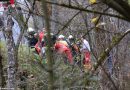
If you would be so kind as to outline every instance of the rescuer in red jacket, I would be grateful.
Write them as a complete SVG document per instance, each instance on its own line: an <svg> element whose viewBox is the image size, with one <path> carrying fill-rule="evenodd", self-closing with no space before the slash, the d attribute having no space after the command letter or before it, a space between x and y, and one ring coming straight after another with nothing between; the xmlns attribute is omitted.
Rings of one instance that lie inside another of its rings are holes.
<svg viewBox="0 0 130 90"><path fill-rule="evenodd" d="M87 71L91 69L92 69L91 64L91 57L90 50L90 46L88 42L85 38L86 37L82 37L81 40L82 40L82 44L81 51L83 55L84 59L83 57L84 70Z"/></svg>
<svg viewBox="0 0 130 90"><path fill-rule="evenodd" d="M43 30L39 33L38 37L39 35L38 40L37 44L36 42L35 48L39 55L39 52L40 54L42 47L45 45L41 43L43 42L42 41L44 38L44 36L46 32L45 28L43 28Z"/></svg>
<svg viewBox="0 0 130 90"><path fill-rule="evenodd" d="M84 57L83 63L85 64L90 63L90 46L88 42L85 38L86 37L83 37L81 38L82 42L81 52L83 53Z"/></svg>
<svg viewBox="0 0 130 90"><path fill-rule="evenodd" d="M57 52L66 56L69 61L70 64L73 64L73 59L72 55L71 50L68 45L66 41L64 40L64 36L63 35L59 35L58 40L55 44L54 47Z"/></svg>

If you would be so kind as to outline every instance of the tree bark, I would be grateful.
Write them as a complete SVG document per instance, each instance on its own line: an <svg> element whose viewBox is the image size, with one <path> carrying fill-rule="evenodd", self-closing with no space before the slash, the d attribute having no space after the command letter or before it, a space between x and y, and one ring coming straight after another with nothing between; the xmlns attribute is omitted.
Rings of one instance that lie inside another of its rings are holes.
<svg viewBox="0 0 130 90"><path fill-rule="evenodd" d="M7 24L5 30L6 39L7 49L7 53L8 57L7 62L8 67L7 68L8 77L7 86L8 90L10 90L14 89L15 90L16 88L16 77L15 79L16 74L16 70L15 63L16 65L15 54L15 46L14 41L12 35L12 30L13 22L12 17L13 16L9 15L7 20Z"/></svg>
<svg viewBox="0 0 130 90"><path fill-rule="evenodd" d="M59 14L58 10L58 6L56 5L52 5L52 19L56 21L58 20L58 12ZM58 28L58 26L59 24L55 22L51 22L51 28L52 32L57 32ZM57 3L57 0L53 0L54 3Z"/></svg>
<svg viewBox="0 0 130 90"><path fill-rule="evenodd" d="M46 0L42 0L42 5L45 18L45 25L47 32L47 42L48 40L47 45L47 52L46 50L47 55L48 67L49 72L48 70L48 90L53 90L54 88L53 83L54 85L54 80L53 76L54 78L53 74L54 76L53 67L53 54L51 49L52 45L51 41L51 37L50 32L51 34L49 19L49 14L48 9L46 4Z"/></svg>
<svg viewBox="0 0 130 90"><path fill-rule="evenodd" d="M44 25L44 18L36 15L33 15L34 25L35 29L38 30L42 30L42 29ZM34 8L35 6L34 11L35 13L43 15L42 8L41 1L35 1L35 3Z"/></svg>
<svg viewBox="0 0 130 90"><path fill-rule="evenodd" d="M0 88L4 88L5 82L4 74L3 69L3 64L2 59L3 61L2 56L0 51Z"/></svg>

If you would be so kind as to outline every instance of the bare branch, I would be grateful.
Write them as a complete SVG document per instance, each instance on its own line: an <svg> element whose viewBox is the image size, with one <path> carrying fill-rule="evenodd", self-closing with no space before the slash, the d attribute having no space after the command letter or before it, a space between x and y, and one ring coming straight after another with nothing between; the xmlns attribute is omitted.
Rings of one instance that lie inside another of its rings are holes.
<svg viewBox="0 0 130 90"><path fill-rule="evenodd" d="M112 49L114 47L128 34L130 33L130 29L128 29L124 34L116 37L115 36L109 47L107 48L106 49L100 56L98 59L97 64L94 65L94 70L95 72L98 68L103 62L108 55L109 53Z"/></svg>
<svg viewBox="0 0 130 90"><path fill-rule="evenodd" d="M96 11L83 8L74 6L70 5L72 6L70 6L66 4L53 3L53 2L46 1L46 3L53 4L64 7L77 10L84 11L90 13L102 14L103 15L114 17L128 21L130 21L128 19L122 16L112 14L101 12Z"/></svg>

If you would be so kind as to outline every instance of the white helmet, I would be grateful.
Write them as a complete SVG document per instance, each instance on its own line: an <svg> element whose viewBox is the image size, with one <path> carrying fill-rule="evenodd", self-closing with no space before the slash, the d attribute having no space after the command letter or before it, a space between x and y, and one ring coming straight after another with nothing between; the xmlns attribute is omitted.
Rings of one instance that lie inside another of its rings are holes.
<svg viewBox="0 0 130 90"><path fill-rule="evenodd" d="M46 28L42 28L43 31L46 31Z"/></svg>
<svg viewBox="0 0 130 90"><path fill-rule="evenodd" d="M58 39L66 37L64 35L60 35L59 34Z"/></svg>
<svg viewBox="0 0 130 90"><path fill-rule="evenodd" d="M28 32L30 32L34 31L34 29L30 27L28 28Z"/></svg>
<svg viewBox="0 0 130 90"><path fill-rule="evenodd" d="M74 37L71 35L69 35L68 39L72 39Z"/></svg>

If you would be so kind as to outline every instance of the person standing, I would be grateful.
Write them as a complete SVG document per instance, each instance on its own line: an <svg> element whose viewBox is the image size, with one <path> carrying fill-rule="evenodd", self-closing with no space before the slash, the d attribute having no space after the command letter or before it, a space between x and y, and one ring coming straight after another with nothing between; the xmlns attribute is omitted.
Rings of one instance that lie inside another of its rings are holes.
<svg viewBox="0 0 130 90"><path fill-rule="evenodd" d="M28 41L28 43L29 47L34 48L35 45L38 41L37 34L33 28L28 28L28 32L27 33L29 34L24 35L25 37Z"/></svg>
<svg viewBox="0 0 130 90"><path fill-rule="evenodd" d="M46 34L46 29L44 27L43 29L40 33L39 31L38 37L38 41L35 46L35 48L39 55L41 52L42 47L44 47L44 41L43 43L45 32ZM44 49L43 51L45 51Z"/></svg>
<svg viewBox="0 0 130 90"><path fill-rule="evenodd" d="M80 51L78 46L75 41L74 37L71 35L69 35L68 39L69 47L71 48L72 54L74 58L74 61L76 57Z"/></svg>
<svg viewBox="0 0 130 90"><path fill-rule="evenodd" d="M54 46L55 50L60 54L62 54L66 56L70 64L73 64L73 59L71 51L71 48L70 50L68 43L63 39L65 38L64 35L60 35L59 34L58 39Z"/></svg>
<svg viewBox="0 0 130 90"><path fill-rule="evenodd" d="M83 52L83 64L86 69L90 69L91 67L91 63L90 56L91 58L90 51L90 47L89 42L85 39L84 35L81 39L82 43L81 46L82 44L81 49L82 54Z"/></svg>

